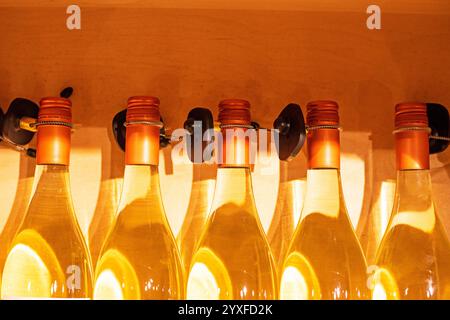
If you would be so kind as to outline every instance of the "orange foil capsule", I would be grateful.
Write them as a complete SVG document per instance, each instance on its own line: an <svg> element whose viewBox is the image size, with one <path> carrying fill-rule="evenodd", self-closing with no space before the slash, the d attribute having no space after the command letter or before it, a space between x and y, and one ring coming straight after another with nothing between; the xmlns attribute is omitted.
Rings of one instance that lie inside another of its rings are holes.
<svg viewBox="0 0 450 320"><path fill-rule="evenodd" d="M147 96L135 96L129 98L128 102L126 119L127 123L126 138L126 142L125 163L128 165L158 165L159 161L159 138L160 128L156 125L143 125L143 122L160 122L160 117L159 106L160 102L158 98Z"/></svg>
<svg viewBox="0 0 450 320"><path fill-rule="evenodd" d="M38 126L37 133L37 165L50 164L68 165L70 156L71 132L72 115L71 112L71 101L68 99L56 97L48 97L41 99L38 117L38 123L43 123ZM64 125L65 123L69 125Z"/></svg>
<svg viewBox="0 0 450 320"><path fill-rule="evenodd" d="M308 130L307 137L308 165L309 169L330 168L340 169L340 132L334 128L326 128L314 129L317 126L339 126L338 103L331 101L314 101L307 104L307 126L313 130Z"/></svg>
<svg viewBox="0 0 450 320"><path fill-rule="evenodd" d="M395 136L396 158L397 170L420 169L429 169L429 135L427 111L426 103L401 103L396 105L395 112L395 127L396 131ZM403 130L401 129L409 129L410 130Z"/></svg>
<svg viewBox="0 0 450 320"><path fill-rule="evenodd" d="M250 159L249 142L251 131L248 131L248 127L251 125L250 104L248 101L240 99L228 99L220 102L219 107L219 121L222 127L223 146L222 151L222 162L221 166L228 166L245 167L250 165Z"/></svg>

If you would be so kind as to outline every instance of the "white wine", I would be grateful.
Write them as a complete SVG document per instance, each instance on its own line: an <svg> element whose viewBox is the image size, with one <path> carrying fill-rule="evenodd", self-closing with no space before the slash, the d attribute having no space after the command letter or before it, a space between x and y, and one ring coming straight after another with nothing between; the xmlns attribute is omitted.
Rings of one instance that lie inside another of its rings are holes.
<svg viewBox="0 0 450 320"><path fill-rule="evenodd" d="M216 167L209 164L197 164L193 163L193 181L189 203L186 215L181 229L177 238L178 246L180 250L181 259L183 263L186 274L189 272L190 265L193 254L194 254L203 229L206 223L209 214L214 192Z"/></svg>
<svg viewBox="0 0 450 320"><path fill-rule="evenodd" d="M1 293L2 299L38 299L57 298L64 299L69 298L86 299L92 296L91 260L74 212L70 192L68 171L70 144L71 105L70 100L59 98L43 98L40 104L38 133L37 140L37 163L42 171L36 190L33 196L26 215L11 245L5 264L2 279L2 288ZM52 122L57 121L58 125Z"/></svg>
<svg viewBox="0 0 450 320"><path fill-rule="evenodd" d="M150 97L133 97L128 100L126 143L126 163L122 194L119 205L117 219L101 251L95 274L94 299L124 299L128 300L161 299L183 299L184 293L183 270L176 243L167 220L162 203L159 182L158 168L159 138L159 128L153 124L160 120L159 109L159 99Z"/></svg>
<svg viewBox="0 0 450 320"><path fill-rule="evenodd" d="M304 195L304 191L306 183L305 179L299 180L294 180L288 179L288 169L289 165L287 161L280 161L280 180L276 206L274 211L274 215L268 231L268 240L271 247L275 262L277 266L277 271L281 272L282 265L294 233L296 224L299 219L300 213L303 205Z"/></svg>
<svg viewBox="0 0 450 320"><path fill-rule="evenodd" d="M225 139L224 146L225 162L218 168L216 185L212 207L212 212L205 227L196 252L192 260L187 286L187 299L234 299L238 300L267 299L277 299L277 282L276 269L271 252L257 213L253 195L249 165L248 139L243 136L238 136L233 139ZM242 126L248 126L250 122L249 102L242 100L224 100L219 106L219 120L222 126L230 125L229 130L242 130ZM224 126L221 131L226 135Z"/></svg>
<svg viewBox="0 0 450 320"><path fill-rule="evenodd" d="M432 192L431 178L429 172L428 129L427 106L422 103L405 103L396 105L396 127L397 183L393 209L387 229L380 246L377 256L377 268L372 276L373 299L450 299L450 244L435 208Z"/></svg>
<svg viewBox="0 0 450 320"><path fill-rule="evenodd" d="M338 108L336 103L329 101L319 101L308 104L307 119L309 128L307 137L308 157L308 164L306 194L300 222L297 227L283 265L280 286L280 299L323 299L330 300L353 299L366 299L370 297L366 282L366 262L361 248L348 216L343 196L339 171L340 163L339 132L338 127L339 123Z"/></svg>

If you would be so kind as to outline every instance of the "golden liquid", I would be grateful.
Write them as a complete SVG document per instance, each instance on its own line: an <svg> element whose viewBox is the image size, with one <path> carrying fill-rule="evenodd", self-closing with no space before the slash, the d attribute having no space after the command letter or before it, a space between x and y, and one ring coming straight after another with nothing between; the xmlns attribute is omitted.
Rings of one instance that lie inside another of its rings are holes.
<svg viewBox="0 0 450 320"><path fill-rule="evenodd" d="M101 251L95 274L94 299L180 299L184 298L183 277L183 271L177 247L164 212L160 194L158 170L156 166L138 165L126 165L123 189L117 219Z"/></svg>
<svg viewBox="0 0 450 320"><path fill-rule="evenodd" d="M2 299L41 298L90 298L92 293L91 262L85 242L74 213L69 189L68 166L56 165L45 165L34 195L32 199L27 213L11 245L5 264L2 279L2 288L1 293Z"/></svg>
<svg viewBox="0 0 450 320"><path fill-rule="evenodd" d="M329 300L346 299L370 299L369 290L366 283L366 262L360 245L353 229L347 213L342 193L339 171L335 169L313 169L307 171L307 189L301 219L295 233L283 266L280 285L280 299L325 299Z"/></svg>
<svg viewBox="0 0 450 320"><path fill-rule="evenodd" d="M431 179L428 170L402 170L397 173L397 187L393 210L387 230L380 247L377 257L377 268L371 277L372 282L374 299L450 299L450 244L436 212L432 198Z"/></svg>
<svg viewBox="0 0 450 320"><path fill-rule="evenodd" d="M203 165L194 164L194 174L191 193L187 212L181 229L177 238L177 243L180 250L181 259L183 263L186 274L188 273L192 257L196 248L210 211L210 208L214 191L215 180L210 177L202 177L202 169L207 170L209 168L199 167Z"/></svg>
<svg viewBox="0 0 450 320"><path fill-rule="evenodd" d="M277 283L276 270L271 252L259 219L256 209L253 196L249 168L220 168L217 173L217 183L212 207L213 211L208 221L199 243L199 248L193 258L187 284L187 299L193 299L277 299Z"/></svg>

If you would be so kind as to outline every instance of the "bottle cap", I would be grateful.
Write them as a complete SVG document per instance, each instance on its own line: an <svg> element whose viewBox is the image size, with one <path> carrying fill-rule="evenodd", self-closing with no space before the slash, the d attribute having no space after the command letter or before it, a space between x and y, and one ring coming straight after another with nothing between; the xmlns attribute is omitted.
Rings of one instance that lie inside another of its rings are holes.
<svg viewBox="0 0 450 320"><path fill-rule="evenodd" d="M133 96L128 99L127 107L126 122L141 121L160 121L160 115L159 108L160 102L158 98L149 96Z"/></svg>
<svg viewBox="0 0 450 320"><path fill-rule="evenodd" d="M307 104L307 123L308 127L323 126L339 126L339 121L338 104L333 101L322 100L318 101L314 101Z"/></svg>
<svg viewBox="0 0 450 320"><path fill-rule="evenodd" d="M221 125L227 125L246 126L250 126L251 124L250 104L248 101L241 99L227 99L219 102L219 115L218 119Z"/></svg>
<svg viewBox="0 0 450 320"><path fill-rule="evenodd" d="M45 97L40 100L40 106L38 116L38 122L55 121L60 122L67 123L71 124L72 122L71 102L69 99L57 97Z"/></svg>
<svg viewBox="0 0 450 320"><path fill-rule="evenodd" d="M406 127L428 127L427 107L425 103L411 102L405 103L400 103L395 106L395 125L396 129Z"/></svg>

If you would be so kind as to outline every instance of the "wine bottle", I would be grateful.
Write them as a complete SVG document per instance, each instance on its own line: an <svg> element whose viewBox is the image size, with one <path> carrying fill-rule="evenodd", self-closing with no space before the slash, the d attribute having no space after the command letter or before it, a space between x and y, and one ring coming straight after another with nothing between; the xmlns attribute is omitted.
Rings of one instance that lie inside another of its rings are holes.
<svg viewBox="0 0 450 320"><path fill-rule="evenodd" d="M450 243L437 213L433 199L429 163L429 130L426 104L420 103L403 103L397 105L395 111L395 140L397 175L397 181L393 209L388 226L380 246L377 256L377 267L371 276L373 288L372 298L377 299L450 299Z"/></svg>
<svg viewBox="0 0 450 320"><path fill-rule="evenodd" d="M273 218L268 231L268 240L271 247L275 262L277 266L277 271L281 271L285 256L295 230L296 224L298 222L301 211L303 205L305 184L306 184L304 179L289 179L288 168L293 169L288 161L280 161L280 179L276 206L274 212Z"/></svg>
<svg viewBox="0 0 450 320"><path fill-rule="evenodd" d="M159 152L159 126L160 122L159 99L152 97L139 96L129 98L126 119L127 130L126 134L125 169L123 187L116 220L101 251L95 274L94 299L120 299L133 300L156 299L180 299L184 298L183 271L178 250L164 211L159 184L158 166Z"/></svg>
<svg viewBox="0 0 450 320"><path fill-rule="evenodd" d="M2 279L2 288L1 293L2 299L39 299L58 298L65 299L69 298L86 299L91 297L92 287L91 263L87 247L75 215L70 192L68 166L69 165L71 125L71 101L63 98L43 98L40 102L40 106L37 125L37 170L42 172L27 212L12 242L5 264Z"/></svg>
<svg viewBox="0 0 450 320"><path fill-rule="evenodd" d="M181 259L186 273L188 273L192 257L199 241L203 228L206 223L209 214L214 192L216 167L210 164L203 164L193 163L193 179L190 198L186 215L177 239L177 243L180 250Z"/></svg>
<svg viewBox="0 0 450 320"><path fill-rule="evenodd" d="M187 299L275 299L277 295L277 283L276 270L271 252L256 209L252 188L250 172L250 158L248 133L250 133L250 105L246 100L231 99L222 101L219 106L219 119L223 141L223 148L219 150L224 158L218 169L211 214L208 219L196 252L193 258L187 283Z"/></svg>
<svg viewBox="0 0 450 320"><path fill-rule="evenodd" d="M395 191L395 180L388 179L377 183L374 185L370 207L368 214L363 222L360 230L359 239L365 255L368 266L375 265L376 261L376 254L389 221L390 213L391 215Z"/></svg>
<svg viewBox="0 0 450 320"><path fill-rule="evenodd" d="M280 299L364 299L370 297L366 281L366 263L362 250L352 226L345 206L340 177L340 142L338 104L331 101L317 101L307 104L307 123L308 127L307 140L308 162L306 194L300 220L295 232L283 266L280 285Z"/></svg>

